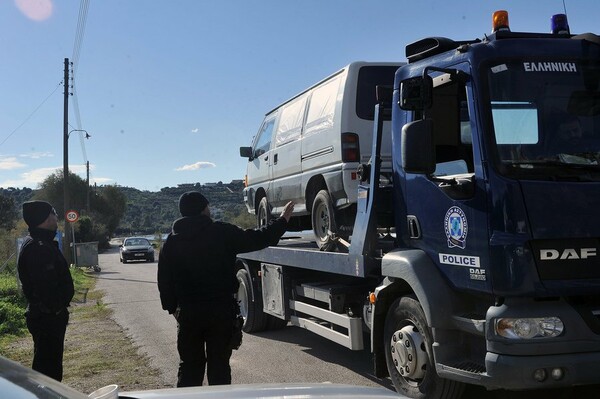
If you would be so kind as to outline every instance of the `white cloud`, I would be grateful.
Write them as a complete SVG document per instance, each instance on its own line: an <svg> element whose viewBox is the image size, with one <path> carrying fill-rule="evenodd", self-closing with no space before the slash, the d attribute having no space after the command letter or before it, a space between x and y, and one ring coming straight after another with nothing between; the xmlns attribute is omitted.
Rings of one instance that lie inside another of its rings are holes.
<svg viewBox="0 0 600 399"><path fill-rule="evenodd" d="M39 159L48 157L52 157L55 155L49 152L34 152L32 153L24 154L20 154L20 157L27 158L35 159Z"/></svg>
<svg viewBox="0 0 600 399"><path fill-rule="evenodd" d="M193 133L198 133L199 132L199 128L195 128L190 131Z"/></svg>
<svg viewBox="0 0 600 399"><path fill-rule="evenodd" d="M0 170L11 170L25 167L26 165L22 163L18 162L16 157L7 157L5 158L0 158Z"/></svg>
<svg viewBox="0 0 600 399"><path fill-rule="evenodd" d="M195 170L211 168L215 167L217 166L213 163L200 161L193 164L185 165L181 167L174 169L177 171L191 171Z"/></svg>
<svg viewBox="0 0 600 399"><path fill-rule="evenodd" d="M37 188L39 184L45 180L48 176L62 169L62 167L48 167L44 168L40 168L25 172L20 174L18 179L11 179L3 181L0 181L0 187L22 187ZM69 165L69 171L85 177L86 169L86 165Z"/></svg>

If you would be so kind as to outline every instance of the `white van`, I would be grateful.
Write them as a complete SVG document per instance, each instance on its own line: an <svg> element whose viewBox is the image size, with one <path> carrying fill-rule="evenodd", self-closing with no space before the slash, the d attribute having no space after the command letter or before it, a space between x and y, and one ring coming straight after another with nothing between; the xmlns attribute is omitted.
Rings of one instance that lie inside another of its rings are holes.
<svg viewBox="0 0 600 399"><path fill-rule="evenodd" d="M348 237L351 233L356 212L358 181L356 174L358 165L369 161L372 143L374 109L377 85L393 85L395 71L403 64L399 63L384 63L354 62L304 91L267 113L251 147L240 147L240 155L249 159L243 196L249 212L257 214L257 226L265 225L271 217L280 213L286 203L291 200L296 203L292 221L295 230L313 229L318 246L325 251L335 246L335 236ZM382 146L382 174L391 173L391 147L390 124L386 121Z"/></svg>

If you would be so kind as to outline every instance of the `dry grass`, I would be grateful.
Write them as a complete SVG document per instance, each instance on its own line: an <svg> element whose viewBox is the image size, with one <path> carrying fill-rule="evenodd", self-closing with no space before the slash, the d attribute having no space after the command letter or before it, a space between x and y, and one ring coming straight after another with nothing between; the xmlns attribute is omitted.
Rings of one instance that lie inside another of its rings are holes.
<svg viewBox="0 0 600 399"><path fill-rule="evenodd" d="M120 391L147 389L164 388L157 370L149 366L149 360L138 353L137 349L118 324L111 319L111 310L101 303L102 293L91 289L87 295L86 302L83 304L83 293L78 293L72 302L70 319L65 338L64 369L63 383L87 394L105 385L114 384L120 385ZM32 359L33 343L29 335L23 338L13 339L9 342L3 341L2 350L3 355L30 368Z"/></svg>

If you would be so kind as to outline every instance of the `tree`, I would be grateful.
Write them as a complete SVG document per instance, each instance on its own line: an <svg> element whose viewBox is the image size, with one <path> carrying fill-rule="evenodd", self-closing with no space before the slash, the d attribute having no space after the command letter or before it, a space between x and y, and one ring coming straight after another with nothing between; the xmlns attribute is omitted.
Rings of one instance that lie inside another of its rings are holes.
<svg viewBox="0 0 600 399"><path fill-rule="evenodd" d="M106 227L108 231L108 235L112 236L116 229L118 227L126 209L127 203L126 197L116 185L109 185L98 188L97 196L95 196L94 207L99 213L99 219Z"/></svg>
<svg viewBox="0 0 600 399"><path fill-rule="evenodd" d="M4 196L0 194L0 229L11 230L15 227L17 220L19 216L15 206L15 202L12 198Z"/></svg>
<svg viewBox="0 0 600 399"><path fill-rule="evenodd" d="M66 210L64 207L64 193L63 184L64 180L62 170L58 170L49 176L40 184L40 188L35 193L33 198L37 200L43 200L52 204L60 217L64 217ZM87 194L87 182L74 173L69 172L68 182L69 198L69 208L74 209L80 212L85 209Z"/></svg>
<svg viewBox="0 0 600 399"><path fill-rule="evenodd" d="M117 186L108 186L100 187L90 199L90 212L85 212L88 186L85 180L73 173L69 173L69 208L79 211L82 215L86 213L90 220L85 222L90 226L84 226L83 230L95 237L99 241L104 241L113 234L125 212L126 204L126 197ZM47 177L40 185L39 190L35 193L34 198L50 202L55 208L60 217L65 214L64 204L63 177L62 170L58 171Z"/></svg>

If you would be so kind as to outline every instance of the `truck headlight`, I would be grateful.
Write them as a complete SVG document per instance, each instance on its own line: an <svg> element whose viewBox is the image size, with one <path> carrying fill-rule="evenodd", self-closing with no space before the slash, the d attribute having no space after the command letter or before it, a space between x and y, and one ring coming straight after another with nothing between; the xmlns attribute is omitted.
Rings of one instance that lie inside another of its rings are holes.
<svg viewBox="0 0 600 399"><path fill-rule="evenodd" d="M550 338L560 336L564 330L564 323L557 317L545 317L541 318L499 318L495 320L494 326L496 335L511 339L523 339Z"/></svg>

